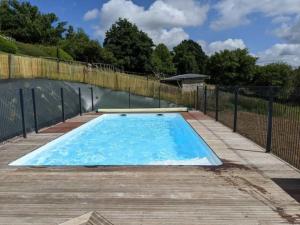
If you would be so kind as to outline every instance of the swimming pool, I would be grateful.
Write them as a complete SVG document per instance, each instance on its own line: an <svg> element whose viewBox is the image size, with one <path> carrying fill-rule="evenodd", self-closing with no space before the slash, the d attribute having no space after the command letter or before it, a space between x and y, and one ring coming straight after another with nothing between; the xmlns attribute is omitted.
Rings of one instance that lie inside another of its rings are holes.
<svg viewBox="0 0 300 225"><path fill-rule="evenodd" d="M15 161L9 164L12 166L98 166L151 165L222 165L221 161L204 141L191 127L180 114L173 113L165 114L105 114L60 137Z"/></svg>

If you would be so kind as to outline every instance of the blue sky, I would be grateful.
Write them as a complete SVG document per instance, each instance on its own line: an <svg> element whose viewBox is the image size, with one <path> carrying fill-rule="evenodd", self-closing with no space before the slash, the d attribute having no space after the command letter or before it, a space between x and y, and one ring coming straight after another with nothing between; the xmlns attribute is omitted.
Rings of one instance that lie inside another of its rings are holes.
<svg viewBox="0 0 300 225"><path fill-rule="evenodd" d="M184 39L189 38L199 42L208 55L224 49L247 48L254 55L260 57L260 63L266 63L279 61L283 61L295 66L300 66L300 0L189 0L78 0L62 0L58 1L48 0L29 0L33 5L37 5L44 12L55 12L61 20L66 21L75 27L82 27L92 38L101 40L102 42L105 32L116 19L120 17L125 17L135 23L152 37L155 43L164 42L170 49Z"/></svg>

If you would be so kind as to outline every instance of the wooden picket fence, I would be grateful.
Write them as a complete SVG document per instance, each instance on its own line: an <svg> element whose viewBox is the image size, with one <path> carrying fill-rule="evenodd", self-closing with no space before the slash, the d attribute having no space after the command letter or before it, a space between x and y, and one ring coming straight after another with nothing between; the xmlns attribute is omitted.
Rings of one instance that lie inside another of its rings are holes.
<svg viewBox="0 0 300 225"><path fill-rule="evenodd" d="M196 100L196 91L184 92L178 87L160 83L159 80L153 79L143 76L128 74L117 69L112 66L106 65L95 67L88 66L86 63L76 62L71 62L59 61L55 59L41 58L1 53L0 56L0 79L42 79L61 80L73 82L78 82L90 84L118 91L129 91L133 94L155 98L160 98L164 100L170 101L178 105L182 105L194 108Z"/></svg>

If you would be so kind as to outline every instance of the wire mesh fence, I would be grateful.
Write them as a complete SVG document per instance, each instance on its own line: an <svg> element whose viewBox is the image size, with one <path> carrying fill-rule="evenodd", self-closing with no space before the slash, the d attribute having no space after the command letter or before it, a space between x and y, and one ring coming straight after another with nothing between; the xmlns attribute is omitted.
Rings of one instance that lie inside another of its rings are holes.
<svg viewBox="0 0 300 225"><path fill-rule="evenodd" d="M278 88L275 88L274 93L273 113L272 122L272 152L286 161L300 169L300 88L296 89L291 92L285 92Z"/></svg>
<svg viewBox="0 0 300 225"><path fill-rule="evenodd" d="M240 87L239 89L237 107L238 107L237 120L237 132L247 137L252 140L256 143L265 148L267 148L267 136L268 114L268 98L269 88L263 87Z"/></svg>
<svg viewBox="0 0 300 225"><path fill-rule="evenodd" d="M189 92L185 93L179 92L173 92L174 96L168 96L173 98L174 102L168 101L164 99L165 95L170 93L170 90L164 93L164 87L157 85L151 86L153 94L149 96L138 95L131 92L131 87L127 92L121 90L117 91L110 89L78 83L40 79L21 79L19 80L6 80L0 81L0 142L15 136L23 134L23 128L27 132L35 131L47 126L60 122L85 112L94 111L98 109L117 108L166 108L182 106L191 107L195 107L196 101L195 92ZM137 84L132 88L140 88ZM181 100L185 98L186 104ZM174 90L177 91L176 87Z"/></svg>
<svg viewBox="0 0 300 225"><path fill-rule="evenodd" d="M277 87L215 87L209 86L202 88L200 92L204 94L198 94L198 104L201 105L200 110L224 124L244 136L250 139L264 148L288 162L294 166L300 169L300 87L293 90L287 90Z"/></svg>
<svg viewBox="0 0 300 225"><path fill-rule="evenodd" d="M219 90L219 96L218 117L219 121L226 125L227 126L233 129L234 123L234 113L235 93L235 88L233 87L220 87Z"/></svg>

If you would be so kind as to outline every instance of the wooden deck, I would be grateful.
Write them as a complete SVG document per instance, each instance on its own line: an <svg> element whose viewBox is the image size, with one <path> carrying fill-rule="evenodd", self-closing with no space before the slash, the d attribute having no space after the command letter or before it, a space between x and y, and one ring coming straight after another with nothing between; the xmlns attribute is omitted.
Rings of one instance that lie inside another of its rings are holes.
<svg viewBox="0 0 300 225"><path fill-rule="evenodd" d="M287 194L280 186L289 190L295 197L299 196L300 180L300 173L271 154L267 154L258 146L242 136L232 133L231 130L198 112L182 113L186 119L202 136L224 162L223 167L213 168L208 168L193 166L119 167L77 168L21 168L9 167L8 163L43 145L64 133L98 116L90 114L68 120L65 124L60 124L44 130L38 134L30 134L27 139L15 138L0 146L0 225L51 225L58 224L91 211L97 211L114 224L149 225L153 224L176 225L194 224L213 225L221 224L226 225L253 225L300 224L300 204Z"/></svg>

